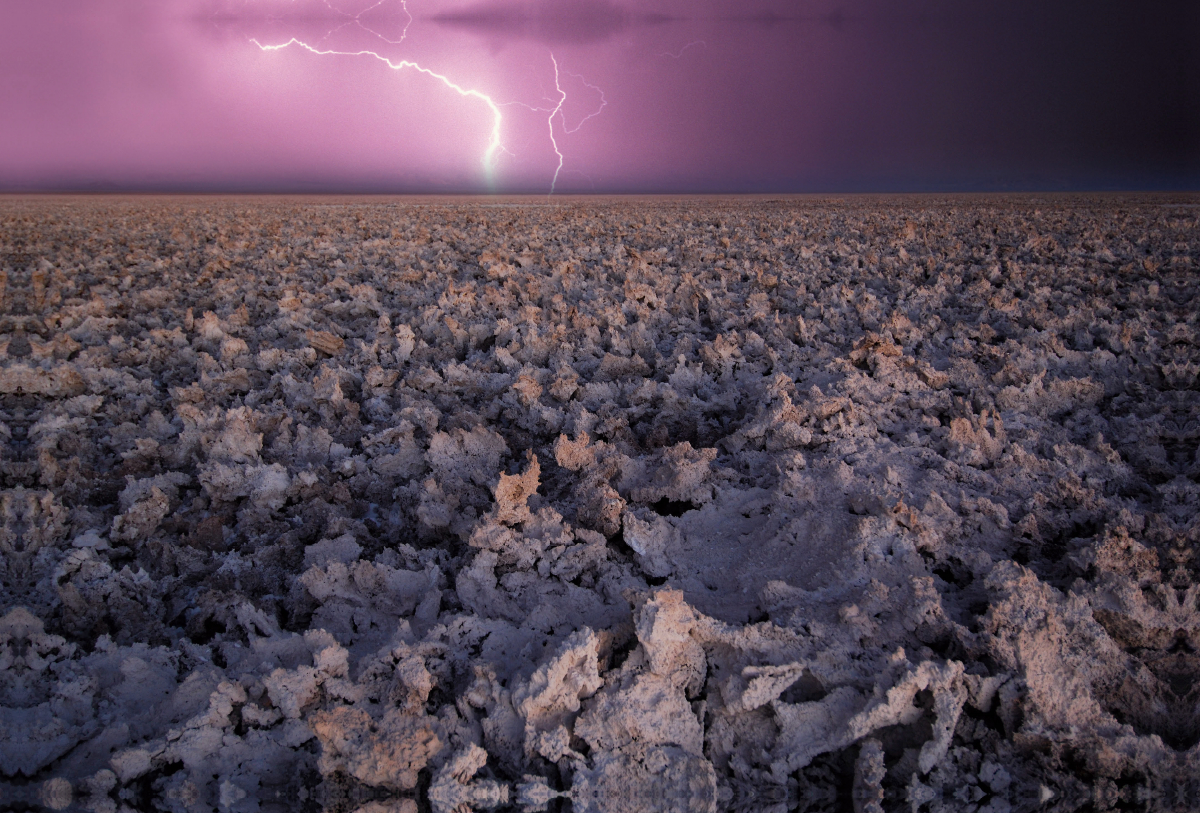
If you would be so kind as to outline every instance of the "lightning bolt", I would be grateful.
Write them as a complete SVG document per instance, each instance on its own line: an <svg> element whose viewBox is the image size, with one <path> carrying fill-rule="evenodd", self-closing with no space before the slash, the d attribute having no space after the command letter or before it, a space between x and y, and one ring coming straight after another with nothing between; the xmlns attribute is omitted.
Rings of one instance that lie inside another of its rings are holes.
<svg viewBox="0 0 1200 813"><path fill-rule="evenodd" d="M408 19L402 31L400 38L396 40L389 39L377 31L363 24L361 20L362 16L384 4L388 0L379 0L370 6L353 15L336 7L328 0L323 0L325 5L336 14L349 18L346 22L328 32L322 39L322 42L341 29L351 24L356 25L364 31L375 36L384 42L394 45L401 44L406 39L409 28L413 22L413 18L407 7L407 0L400 0L400 5Z"/></svg>
<svg viewBox="0 0 1200 813"><path fill-rule="evenodd" d="M482 161L485 176L490 187L495 188L494 173L498 153L515 155L502 144L501 137L503 119L500 106L516 105L534 111L548 114L546 120L551 145L557 159L548 194L553 195L564 166L565 157L559 146L555 130L555 117L559 119L563 135L573 134L579 131L588 120L600 114L608 103L603 90L577 74L566 72L567 76L577 79L587 88L600 94L600 104L594 111L586 115L573 127L568 127L563 109L568 97L562 85L560 67L554 54L550 53L558 97L552 108L536 107L520 102L497 102L481 91L463 87L446 76L410 60L394 60L376 51L366 49L353 51L346 51L317 47L294 37L281 44L265 45L256 39L249 40L263 52L279 51L294 45L318 56L372 57L395 71L411 69L437 80L460 95L482 101L492 114L492 127ZM324 42L343 28L353 25L389 44L401 44L405 39L414 18L407 8L407 0L399 0L408 20L398 40L391 40L362 23L361 17L388 1L378 0L372 5L353 15L334 6L330 0L322 0L333 13L346 17L347 21L327 32L319 42Z"/></svg>
<svg viewBox="0 0 1200 813"><path fill-rule="evenodd" d="M542 111L548 112L547 122L551 143L558 160L550 188L550 196L555 193L556 185L564 163L564 156L558 146L554 131L554 120L556 116L561 120L564 135L576 133L590 119L600 114L607 104L607 99L602 89L589 83L580 75L567 72L567 75L578 79L588 88L596 91L600 94L601 100L599 107L593 112L582 118L574 128L568 128L565 116L561 110L568 96L561 86L560 68L552 52L550 56L554 67L555 81L555 88L559 95L558 100L554 108Z"/></svg>
<svg viewBox="0 0 1200 813"><path fill-rule="evenodd" d="M690 42L682 47L677 53L663 52L659 53L658 56L663 56L678 60L682 57L683 53L693 46L698 46L706 47L706 41L700 40Z"/></svg>
<svg viewBox="0 0 1200 813"><path fill-rule="evenodd" d="M502 148L501 140L502 114L497 103L481 91L462 87L443 74L434 71L410 60L393 61L377 52L369 50L350 51L322 50L293 37L288 42L274 45L265 45L254 39L249 40L264 52L278 51L295 45L317 56L341 56L354 57L369 56L381 62L394 71L411 69L437 80L463 97L476 99L483 102L492 114L492 126L489 141L482 159L485 176L490 186L494 186L494 172L496 155Z"/></svg>
<svg viewBox="0 0 1200 813"><path fill-rule="evenodd" d="M550 195L554 194L558 177L563 167L564 157L558 147L554 132L553 120L556 115L560 115L562 107L568 97L561 87L558 63L552 52L551 59L554 66L555 80L555 87L559 94L558 102L548 115L547 122L551 143L558 160L550 188Z"/></svg>
<svg viewBox="0 0 1200 813"><path fill-rule="evenodd" d="M571 134L578 132L587 121L596 116L598 116L607 105L607 99L603 90L597 86L587 82L581 75L567 72L567 75L577 79L586 87L600 94L600 104L595 111L583 117L577 125L573 128L568 129L566 126L565 116L562 118L565 134Z"/></svg>

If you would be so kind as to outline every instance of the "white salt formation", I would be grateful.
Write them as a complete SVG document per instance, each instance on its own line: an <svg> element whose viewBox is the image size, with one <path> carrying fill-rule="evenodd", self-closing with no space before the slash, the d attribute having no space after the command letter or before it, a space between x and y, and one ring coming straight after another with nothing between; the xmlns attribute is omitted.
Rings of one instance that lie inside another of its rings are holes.
<svg viewBox="0 0 1200 813"><path fill-rule="evenodd" d="M191 199L6 199L0 214L0 808L86 811L452 813L474 811L971 811L1200 810L1200 519L1200 308L1196 297L1200 235L1193 198L800 201L362 202Z"/></svg>

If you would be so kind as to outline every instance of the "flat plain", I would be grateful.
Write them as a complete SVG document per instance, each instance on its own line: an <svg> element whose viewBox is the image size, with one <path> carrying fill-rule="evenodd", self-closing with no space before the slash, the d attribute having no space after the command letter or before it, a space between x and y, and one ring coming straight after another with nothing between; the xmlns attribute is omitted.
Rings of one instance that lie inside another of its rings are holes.
<svg viewBox="0 0 1200 813"><path fill-rule="evenodd" d="M523 199L8 197L0 205L0 807L92 811L359 811L871 811L1195 810L1200 807L1200 397L1200 201L1193 195L869 198Z"/></svg>

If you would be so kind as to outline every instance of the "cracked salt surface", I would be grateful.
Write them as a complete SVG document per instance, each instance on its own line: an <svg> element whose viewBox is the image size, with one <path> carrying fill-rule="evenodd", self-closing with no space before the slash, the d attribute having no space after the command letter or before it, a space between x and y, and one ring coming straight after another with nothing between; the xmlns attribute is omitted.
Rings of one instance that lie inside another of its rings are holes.
<svg viewBox="0 0 1200 813"><path fill-rule="evenodd" d="M0 797L8 809L213 811L318 810L376 813L484 810L869 811L1180 810L1200 808L1193 778L1200 769L1200 595L1195 548L1200 535L1200 337L1195 296L1200 240L1189 196L836 200L564 200L549 206L517 202L174 198L9 198L0 202Z"/></svg>

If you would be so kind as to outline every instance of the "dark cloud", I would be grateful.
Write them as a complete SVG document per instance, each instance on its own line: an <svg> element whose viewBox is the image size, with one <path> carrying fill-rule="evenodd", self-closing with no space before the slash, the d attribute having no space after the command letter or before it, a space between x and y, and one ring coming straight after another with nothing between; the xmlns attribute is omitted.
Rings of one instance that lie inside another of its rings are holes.
<svg viewBox="0 0 1200 813"><path fill-rule="evenodd" d="M483 3L455 11L436 14L426 18L439 25L491 37L532 40L546 44L579 44L606 41L632 28L660 24L672 18L661 14L636 14L604 0L584 0L565 6L560 2L542 0L534 3Z"/></svg>

